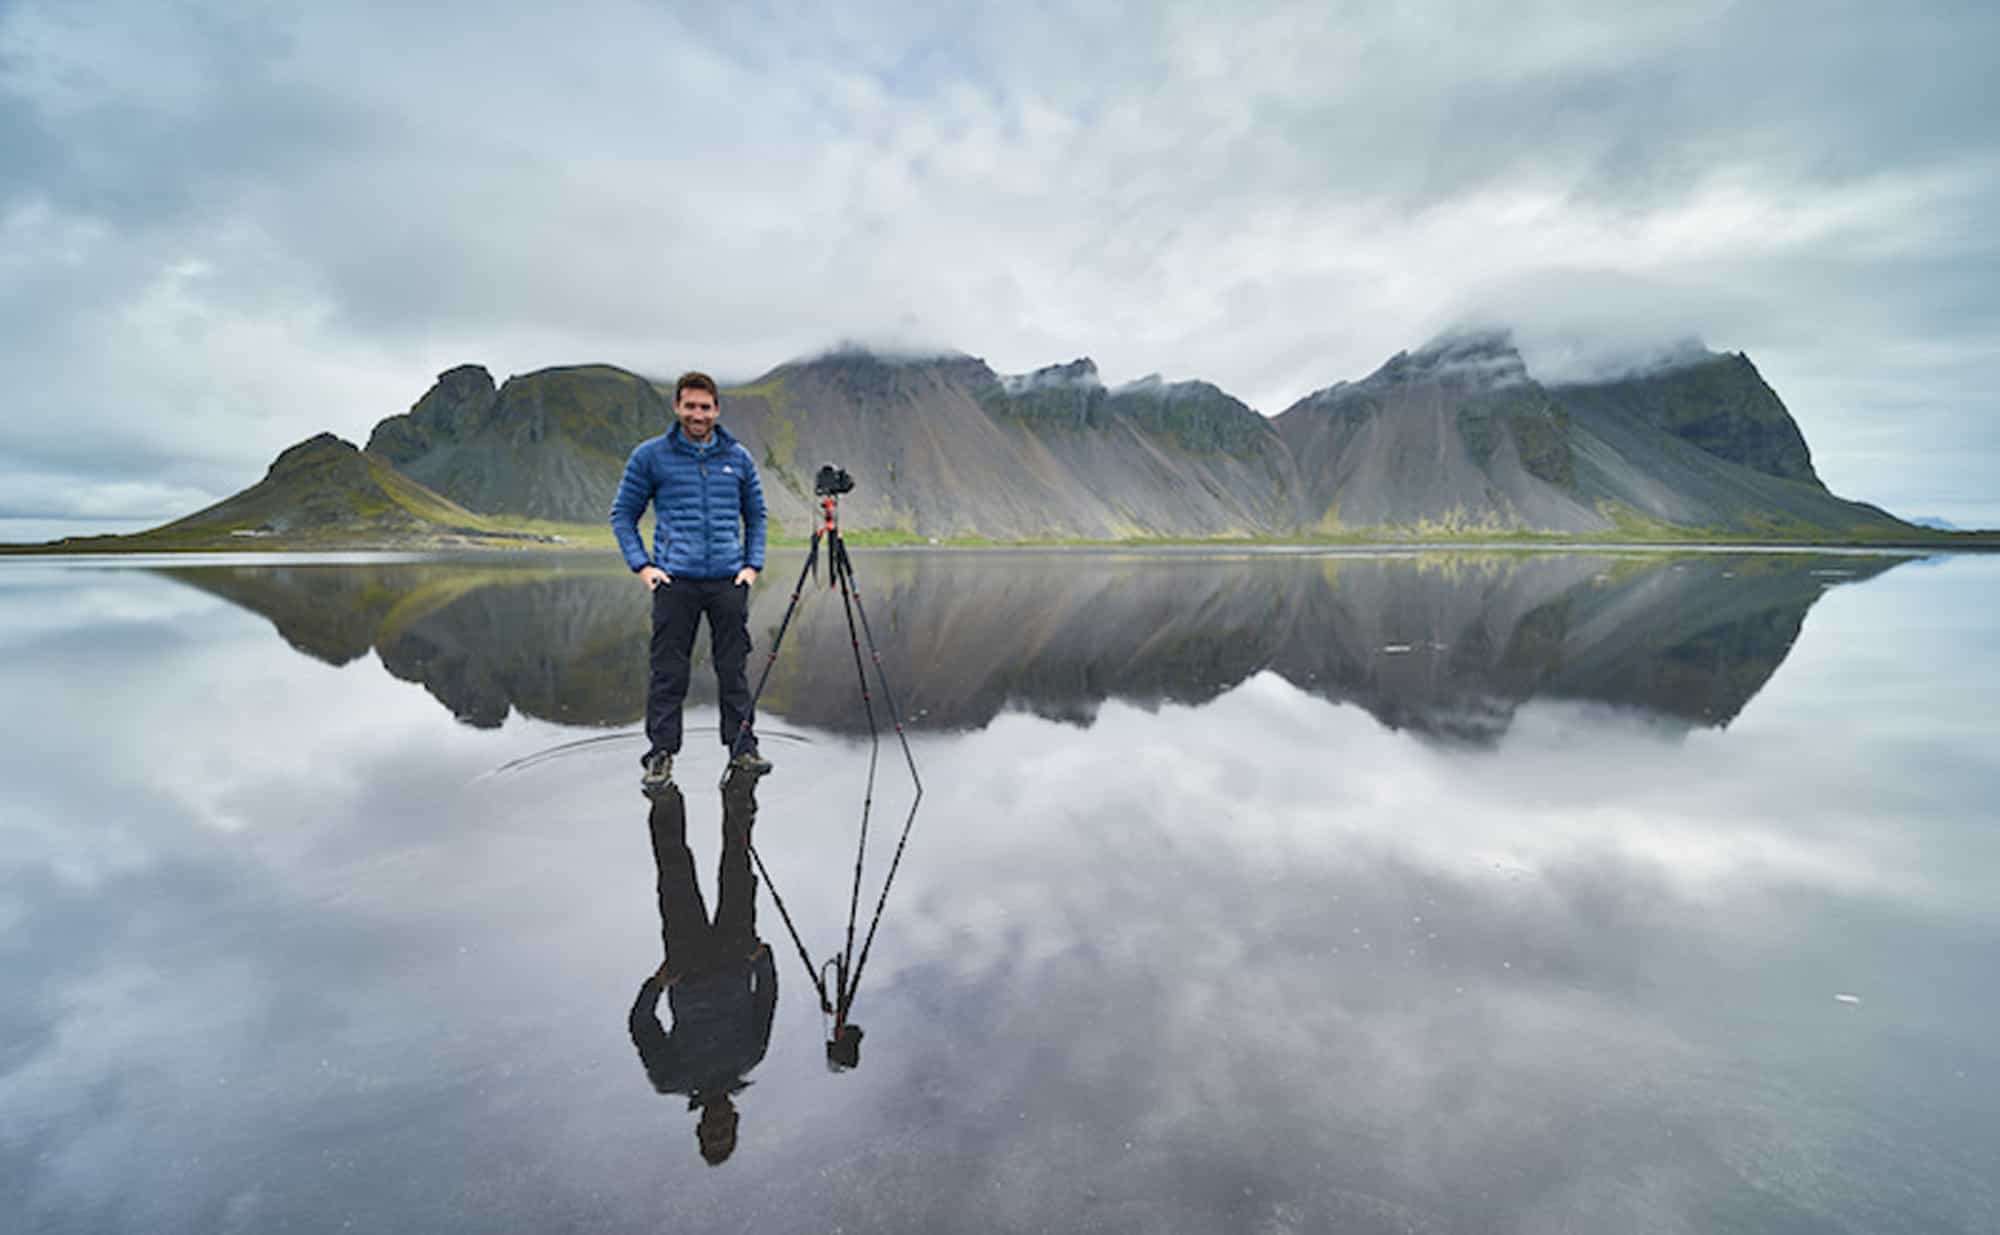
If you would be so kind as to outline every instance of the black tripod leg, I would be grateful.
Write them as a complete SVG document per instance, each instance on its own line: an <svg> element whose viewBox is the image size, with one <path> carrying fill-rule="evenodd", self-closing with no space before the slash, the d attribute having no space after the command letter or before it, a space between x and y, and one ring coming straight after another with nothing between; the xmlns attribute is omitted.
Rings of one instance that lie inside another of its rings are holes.
<svg viewBox="0 0 2000 1235"><path fill-rule="evenodd" d="M885 703L888 708L915 787L915 793L858 958L854 963L844 998L851 1001L853 990L858 987L887 899L900 865L923 794L923 788L908 740L900 709L886 676L851 566L842 543L838 549L854 614L858 616ZM871 761L871 793L873 769Z"/></svg>
<svg viewBox="0 0 2000 1235"><path fill-rule="evenodd" d="M807 577L813 572L817 562L822 530L816 528L811 538L806 559L774 638L766 661L737 734L731 744L731 758L740 753L744 740L750 731L758 702L767 684L785 635L799 605Z"/></svg>
<svg viewBox="0 0 2000 1235"><path fill-rule="evenodd" d="M850 563L842 536L836 530L830 534L828 548L831 577L840 589L860 691L871 739L870 755L845 943L839 971L841 1003L840 1010L844 1014L851 989L847 983L853 966L855 929L858 918L858 901L872 812L872 799L879 759L879 734L865 668L861 656L859 632L856 627Z"/></svg>
<svg viewBox="0 0 2000 1235"><path fill-rule="evenodd" d="M838 549L854 612L858 617L884 701L888 709L920 800L922 793L922 786L908 741L902 714L894 693L889 684L862 602L858 583L853 574L850 562L843 542Z"/></svg>
<svg viewBox="0 0 2000 1235"><path fill-rule="evenodd" d="M814 968L804 944L785 903L769 873L754 843L749 846L749 852L766 887L769 891L797 951L802 964L813 982L821 1001L822 1009L829 1014L833 1013L834 1003L830 1000L822 979Z"/></svg>

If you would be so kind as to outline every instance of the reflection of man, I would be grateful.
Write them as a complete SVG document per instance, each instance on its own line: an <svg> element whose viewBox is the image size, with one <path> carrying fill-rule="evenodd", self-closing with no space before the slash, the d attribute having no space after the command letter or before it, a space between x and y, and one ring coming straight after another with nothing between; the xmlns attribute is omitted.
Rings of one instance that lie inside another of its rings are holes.
<svg viewBox="0 0 2000 1235"><path fill-rule="evenodd" d="M690 659L698 623L706 615L719 691L722 743L736 746L733 767L758 774L771 770L757 751L754 733L739 734L751 708L747 676L749 591L765 562L766 509L757 470L749 452L716 423L719 397L715 381L703 373L689 371L677 380L675 394L676 427L632 450L612 507L611 524L626 562L652 592L652 629L646 726L649 740L642 782L650 790L666 783L682 739L682 706L691 676ZM636 522L650 502L655 514L654 551L648 557Z"/></svg>
<svg viewBox="0 0 2000 1235"><path fill-rule="evenodd" d="M657 888L666 957L658 971L643 983L629 1015L629 1031L650 1080L658 1092L687 1095L690 1109L701 1110L696 1131L702 1157L713 1166L725 1161L735 1149L738 1117L731 1096L749 1084L745 1076L765 1057L778 993L775 966L769 949L757 938L755 919L756 880L749 857L749 837L756 810L753 777L733 777L724 791L723 843L715 917L708 919L687 842L685 801L678 787L668 784L654 794L649 819L658 876ZM656 1009L665 988L674 1024L670 1032L662 1028Z"/></svg>

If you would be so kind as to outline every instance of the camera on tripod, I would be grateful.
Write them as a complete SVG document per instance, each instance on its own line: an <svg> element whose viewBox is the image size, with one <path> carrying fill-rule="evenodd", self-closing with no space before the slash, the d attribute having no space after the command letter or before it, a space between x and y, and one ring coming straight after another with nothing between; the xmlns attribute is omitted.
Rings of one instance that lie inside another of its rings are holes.
<svg viewBox="0 0 2000 1235"><path fill-rule="evenodd" d="M854 487L853 478L845 468L827 462L818 471L815 481L815 495L820 496L835 496L851 491Z"/></svg>

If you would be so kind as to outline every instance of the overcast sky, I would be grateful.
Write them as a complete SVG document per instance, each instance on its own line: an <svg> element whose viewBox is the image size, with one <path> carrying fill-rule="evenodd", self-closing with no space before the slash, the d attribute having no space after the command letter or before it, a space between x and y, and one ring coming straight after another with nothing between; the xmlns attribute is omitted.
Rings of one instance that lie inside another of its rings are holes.
<svg viewBox="0 0 2000 1235"><path fill-rule="evenodd" d="M659 376L697 365L737 379L842 341L969 351L1010 372L1090 354L1112 382L1146 374L1208 378L1269 414L1464 319L1512 322L1546 376L1687 334L1750 355L1798 417L1831 488L1905 513L2000 525L2000 3L1634 2L1431 3L864 5L583 1L557 5L0 1L0 520L166 519L254 482L278 449L326 428L358 442L454 363L482 362L499 378L553 364L607 361Z"/></svg>

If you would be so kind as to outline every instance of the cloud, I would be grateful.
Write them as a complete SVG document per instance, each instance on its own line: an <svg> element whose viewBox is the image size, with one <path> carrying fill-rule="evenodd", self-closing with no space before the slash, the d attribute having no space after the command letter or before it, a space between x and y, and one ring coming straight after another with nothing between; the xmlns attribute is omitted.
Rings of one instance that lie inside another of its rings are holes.
<svg viewBox="0 0 2000 1235"><path fill-rule="evenodd" d="M79 487L72 476L0 472L0 484L4 484L5 508L0 510L0 517L64 517L116 520L143 519L185 512L214 499L198 488L133 479L91 482Z"/></svg>
<svg viewBox="0 0 2000 1235"><path fill-rule="evenodd" d="M1836 489L1897 504L1976 493L2000 446L1982 413L2000 362L2000 253L1985 224L1999 205L1987 64L2000 16L1976 5L1907 12L1711 2L1634 14L1578 3L1421 5L1329 15L1323 6L1106 4L906 10L765 3L707 12L598 0L553 15L523 6L16 5L0 16L0 324L12 398L0 459L85 482L144 477L219 495L255 479L276 449L324 428L358 439L451 364L475 360L503 374L594 359L665 373L693 364L744 377L842 339L891 339L901 350L964 349L1016 373L1088 352L1113 383L1148 372L1211 379L1269 413L1334 380L1356 377L1472 310L1512 306L1640 333L1654 322L1752 356L1793 407Z"/></svg>

